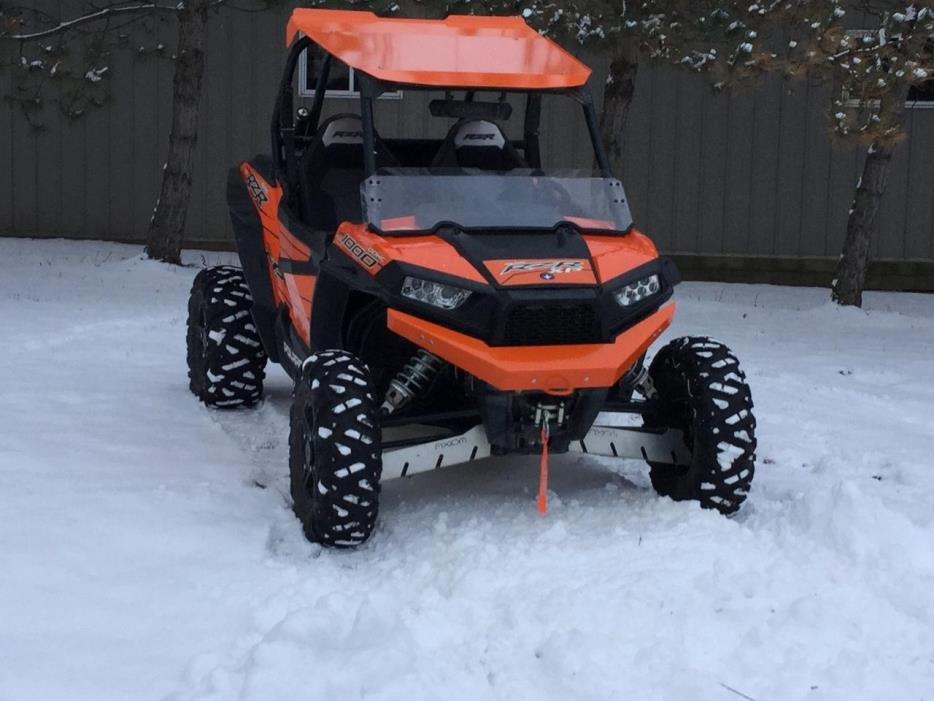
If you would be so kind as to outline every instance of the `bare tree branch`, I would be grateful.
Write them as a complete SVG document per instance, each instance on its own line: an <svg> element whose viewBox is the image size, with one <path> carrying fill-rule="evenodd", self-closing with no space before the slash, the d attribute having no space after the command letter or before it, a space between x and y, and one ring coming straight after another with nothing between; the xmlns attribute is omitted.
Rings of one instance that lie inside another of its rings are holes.
<svg viewBox="0 0 934 701"><path fill-rule="evenodd" d="M110 6L89 14L83 15L71 20L64 21L48 29L29 33L5 35L0 38L13 41L33 41L63 33L85 24L102 20L106 20L117 15L155 11L176 13L178 10L177 6L161 5L153 2L139 4ZM225 0L218 0L217 5Z"/></svg>

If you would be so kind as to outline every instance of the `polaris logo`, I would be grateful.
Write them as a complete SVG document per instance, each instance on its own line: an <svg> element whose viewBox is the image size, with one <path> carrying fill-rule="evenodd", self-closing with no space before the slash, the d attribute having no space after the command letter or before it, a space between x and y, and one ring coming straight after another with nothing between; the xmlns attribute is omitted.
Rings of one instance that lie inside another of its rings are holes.
<svg viewBox="0 0 934 701"><path fill-rule="evenodd" d="M440 441L435 444L435 449L440 450L454 447L467 444L467 436L459 436L459 437L443 441Z"/></svg>
<svg viewBox="0 0 934 701"><path fill-rule="evenodd" d="M491 133L470 133L462 135L462 139L466 141L494 141L498 135Z"/></svg>
<svg viewBox="0 0 934 701"><path fill-rule="evenodd" d="M349 139L352 138L358 138L362 139L363 135L362 131L335 131L332 136L336 139L341 138Z"/></svg>
<svg viewBox="0 0 934 701"><path fill-rule="evenodd" d="M501 275L504 275L515 272L540 272L553 275L557 274L579 272L584 271L584 261L580 260L548 260L544 261L519 261L508 263L502 270ZM550 279L542 275L543 279Z"/></svg>

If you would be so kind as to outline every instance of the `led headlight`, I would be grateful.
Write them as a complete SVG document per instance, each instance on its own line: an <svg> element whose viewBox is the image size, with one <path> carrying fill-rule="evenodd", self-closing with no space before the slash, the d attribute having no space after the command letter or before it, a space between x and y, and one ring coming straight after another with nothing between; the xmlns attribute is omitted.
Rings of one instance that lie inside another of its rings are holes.
<svg viewBox="0 0 934 701"><path fill-rule="evenodd" d="M446 310L453 310L461 306L470 296L471 292L458 287L412 277L405 277L401 292L402 296Z"/></svg>
<svg viewBox="0 0 934 701"><path fill-rule="evenodd" d="M614 293L615 298L620 305L626 307L634 305L644 300L660 291L660 284L658 274L653 274L621 288Z"/></svg>

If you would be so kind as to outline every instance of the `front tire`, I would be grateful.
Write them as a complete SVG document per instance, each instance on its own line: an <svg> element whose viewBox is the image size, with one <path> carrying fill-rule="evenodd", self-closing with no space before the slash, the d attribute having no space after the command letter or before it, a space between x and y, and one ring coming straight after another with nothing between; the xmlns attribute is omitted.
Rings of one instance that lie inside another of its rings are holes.
<svg viewBox="0 0 934 701"><path fill-rule="evenodd" d="M369 539L377 520L382 466L379 410L367 367L352 355L342 351L324 351L313 355L305 362L301 378L297 381L290 417L290 478L294 512L301 522L307 539L329 547L355 547Z"/></svg>
<svg viewBox="0 0 934 701"><path fill-rule="evenodd" d="M685 442L692 455L691 465L686 467L650 463L650 477L655 491L676 501L696 500L705 508L714 509L726 515L736 512L746 498L754 475L756 442L755 433L756 424L750 391L737 359L725 345L706 337L685 337L673 341L660 350L650 366L649 375L656 389L655 410L644 417L645 426L656 428L672 428L683 431Z"/></svg>
<svg viewBox="0 0 934 701"><path fill-rule="evenodd" d="M206 405L218 408L250 407L257 403L262 396L267 357L251 313L252 297L242 271L232 266L216 266L201 270L194 279L188 306L187 335L187 358L190 390Z"/></svg>

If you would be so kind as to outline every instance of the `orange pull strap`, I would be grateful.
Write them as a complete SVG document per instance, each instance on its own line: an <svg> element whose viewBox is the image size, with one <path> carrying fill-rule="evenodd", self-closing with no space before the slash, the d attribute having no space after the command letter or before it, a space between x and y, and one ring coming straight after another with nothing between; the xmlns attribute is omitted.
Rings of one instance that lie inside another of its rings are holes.
<svg viewBox="0 0 934 701"><path fill-rule="evenodd" d="M549 434L547 416L541 429L541 441L542 447L540 459L540 476L539 489L537 503L539 513L546 514L548 510L548 446Z"/></svg>

